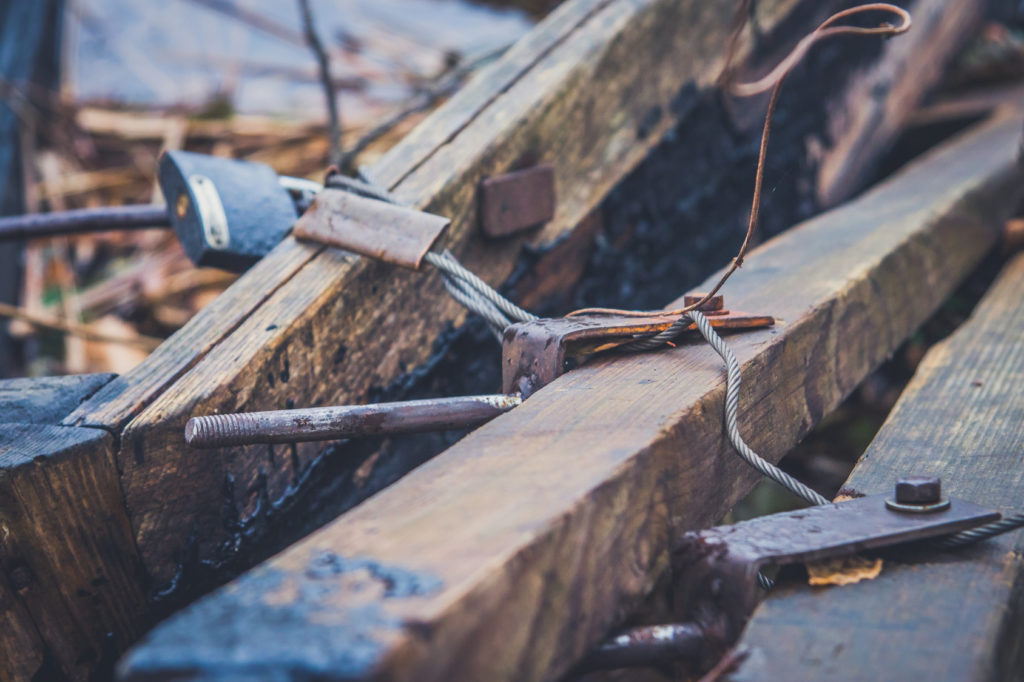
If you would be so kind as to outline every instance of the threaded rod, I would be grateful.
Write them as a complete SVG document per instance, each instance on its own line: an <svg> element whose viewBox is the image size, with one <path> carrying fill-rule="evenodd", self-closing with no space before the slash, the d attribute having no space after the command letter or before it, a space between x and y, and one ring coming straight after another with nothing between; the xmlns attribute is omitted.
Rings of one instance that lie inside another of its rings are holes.
<svg viewBox="0 0 1024 682"><path fill-rule="evenodd" d="M203 416L190 419L185 427L185 442L196 449L264 443L284 443L338 439L378 435L468 428L486 422L522 403L518 395L490 395L406 401L358 406L341 406Z"/></svg>

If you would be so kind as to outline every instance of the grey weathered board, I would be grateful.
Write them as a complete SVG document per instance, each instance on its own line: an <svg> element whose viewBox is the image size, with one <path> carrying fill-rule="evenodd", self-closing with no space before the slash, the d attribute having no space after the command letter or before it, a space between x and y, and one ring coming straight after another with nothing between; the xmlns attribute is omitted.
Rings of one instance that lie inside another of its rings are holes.
<svg viewBox="0 0 1024 682"><path fill-rule="evenodd" d="M113 458L113 437L102 430L59 425L70 412L114 377L111 373L37 379L0 380L0 511L0 670L2 679L28 679L39 671L46 676L83 677L103 659L111 666L115 655L138 634L137 616L144 599L138 580L138 559L119 492Z"/></svg>
<svg viewBox="0 0 1024 682"><path fill-rule="evenodd" d="M428 680L533 680L558 678L644 596L667 565L671 539L682 531L711 524L754 484L757 476L729 449L720 423L724 388L721 361L704 343L693 342L668 351L603 359L572 371L375 496L235 582L183 611L151 632L122 662L127 679L232 677L253 674L282 678ZM725 290L730 306L779 316L777 328L733 336L731 342L743 368L742 429L754 447L773 460L780 457L914 331L988 251L1023 190L1017 160L1020 132L1019 112L1010 112L949 143L857 200L799 226L756 249Z"/></svg>
<svg viewBox="0 0 1024 682"><path fill-rule="evenodd" d="M57 425L81 403L117 376L110 373L0 380L0 422Z"/></svg>
<svg viewBox="0 0 1024 682"><path fill-rule="evenodd" d="M848 586L815 589L792 585L773 594L758 608L741 640L750 655L729 679L739 681L770 680L947 680L951 681L1020 680L1024 666L1024 531L1017 531L956 552L923 551L887 561L879 578ZM952 335L929 351L889 417L847 481L843 492L854 495L885 492L899 474L914 473L942 476L945 493L1002 510L1024 510L1024 255L1019 255L1005 268L969 320Z"/></svg>

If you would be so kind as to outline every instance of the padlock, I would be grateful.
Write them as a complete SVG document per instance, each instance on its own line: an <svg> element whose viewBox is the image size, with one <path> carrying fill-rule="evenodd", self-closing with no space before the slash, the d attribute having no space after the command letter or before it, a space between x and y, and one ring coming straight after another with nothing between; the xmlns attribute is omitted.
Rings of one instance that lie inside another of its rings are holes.
<svg viewBox="0 0 1024 682"><path fill-rule="evenodd" d="M217 157L184 151L169 151L161 157L158 169L159 182L167 202L167 210L172 225L189 258L198 265L215 267L240 272L247 269L280 242L292 227L297 217L295 201L274 170L265 164Z"/></svg>

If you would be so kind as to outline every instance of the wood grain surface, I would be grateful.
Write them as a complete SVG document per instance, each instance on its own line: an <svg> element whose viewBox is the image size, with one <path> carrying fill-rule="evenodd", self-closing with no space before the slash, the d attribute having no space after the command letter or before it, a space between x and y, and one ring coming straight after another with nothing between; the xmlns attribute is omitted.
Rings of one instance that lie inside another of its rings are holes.
<svg viewBox="0 0 1024 682"><path fill-rule="evenodd" d="M730 680L941 680L1019 680L1024 658L1021 632L1024 601L1024 532L1016 531L974 546L954 551L912 551L887 561L880 578L844 587L819 589L791 586L772 595L757 610L739 644L751 652ZM1024 254L1011 261L965 324L927 353L910 384L850 476L842 492L853 495L887 492L900 474L941 475L945 494L1008 511L1024 509L1024 318Z"/></svg>
<svg viewBox="0 0 1024 682"><path fill-rule="evenodd" d="M2 619L7 623L0 640L0 678L21 679L24 672L42 670L71 679L84 679L101 662L111 667L115 656L140 634L144 600L138 576L139 564L119 490L113 456L113 438L102 430L54 425L0 424L0 575L0 602L4 602ZM33 631L37 641L29 644Z"/></svg>
<svg viewBox="0 0 1024 682"><path fill-rule="evenodd" d="M428 358L434 341L447 326L461 324L466 313L446 294L436 273L412 273L329 248L311 258L277 287L282 271L264 270L306 246L288 241L242 278L266 277L270 285L259 291L259 305L233 286L216 303L248 310L244 318L124 427L118 459L126 501L144 563L158 587L169 584L177 573L183 551L196 552L201 560L214 556L233 533L225 517L236 527L285 494L323 449L323 444L191 451L183 444L183 426L190 417L205 414L367 401L371 394ZM475 190L481 178L537 161L554 164L559 201L555 217L533 240L552 243L575 227L672 124L673 101L696 86L710 86L719 72L734 8L717 3L620 0L565 8L535 30L560 36L535 39L533 61L502 76L508 83L497 91L477 85L422 124L449 129L429 154L422 154L420 134L394 149L371 174L403 201L453 220L442 240L469 267L495 285L507 278L523 243L521 239L483 240L477 229ZM81 407L68 422L115 426L139 406L134 387L112 397L117 386ZM774 2L763 7L766 25L778 24L798 2ZM404 163L398 162L407 143L415 148ZM508 59L524 59L517 50Z"/></svg>
<svg viewBox="0 0 1024 682"><path fill-rule="evenodd" d="M688 529L710 525L753 485L757 477L729 448L722 429L724 383L722 362L704 343L693 341L667 351L599 360L570 372L389 487L263 565L159 626L121 664L126 679L261 675L331 679L448 680L554 680L641 600L666 567L673 537ZM991 247L1022 193L1017 160L1021 124L1016 113L998 118L942 147L855 201L797 227L757 249L725 289L727 305L778 316L777 328L730 337L744 373L741 429L754 447L775 461L924 321Z"/></svg>

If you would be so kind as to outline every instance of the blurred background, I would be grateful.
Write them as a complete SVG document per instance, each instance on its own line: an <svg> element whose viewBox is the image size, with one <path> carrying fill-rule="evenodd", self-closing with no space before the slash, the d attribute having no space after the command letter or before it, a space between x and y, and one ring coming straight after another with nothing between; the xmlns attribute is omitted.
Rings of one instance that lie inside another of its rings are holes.
<svg viewBox="0 0 1024 682"><path fill-rule="evenodd" d="M169 0L159 3L126 0L0 0L0 68L4 89L0 117L0 174L5 191L0 211L4 215L163 201L156 179L156 161L164 150L182 149L267 163L281 174L321 180L329 158L325 94L316 57L306 41L299 0ZM24 244L0 243L0 302L8 304L0 321L0 377L128 370L234 280L235 274L193 267L170 230L143 230L32 240ZM327 54L350 168L373 160L454 91L479 67L498 56L556 3L552 0L482 3L465 0L311 0L315 28Z"/></svg>

